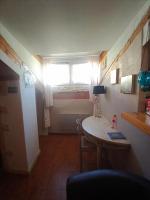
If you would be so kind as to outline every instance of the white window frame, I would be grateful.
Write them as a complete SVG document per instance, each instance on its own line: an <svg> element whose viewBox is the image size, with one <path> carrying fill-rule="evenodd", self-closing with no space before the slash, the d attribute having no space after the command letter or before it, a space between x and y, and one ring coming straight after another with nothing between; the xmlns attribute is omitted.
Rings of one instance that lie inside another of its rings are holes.
<svg viewBox="0 0 150 200"><path fill-rule="evenodd" d="M52 64L57 64L55 65L60 64L60 65L63 64L61 65L65 64L68 65L69 69L69 81L70 79L69 83L56 85L53 87L65 86L69 86L67 87L72 86L79 86L84 87L84 85L86 89L88 85L89 87L90 83L89 84L83 83L73 83L72 78L73 74L72 76L72 66L76 63L75 63L61 62L63 63L60 62L56 63L58 62ZM78 63L76 64L82 64L83 63ZM85 63L85 64L89 62L85 62L83 64Z"/></svg>

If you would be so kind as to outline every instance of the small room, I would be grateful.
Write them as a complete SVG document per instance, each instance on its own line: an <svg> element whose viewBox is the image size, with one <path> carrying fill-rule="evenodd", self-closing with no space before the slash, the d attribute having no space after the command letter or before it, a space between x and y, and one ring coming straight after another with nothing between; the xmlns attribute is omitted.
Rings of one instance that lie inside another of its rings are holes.
<svg viewBox="0 0 150 200"><path fill-rule="evenodd" d="M94 200L111 198L120 199L121 195L127 199L133 195L137 195L145 200L150 199L150 160L148 152L150 151L150 0L130 0L122 1L114 0L110 1L104 0L61 1L55 0L34 0L30 1L18 0L1 0L0 5L0 198L5 200L71 200L90 199ZM126 187L126 193L123 192Z"/></svg>
<svg viewBox="0 0 150 200"><path fill-rule="evenodd" d="M0 138L0 145L1 165L1 170L5 165L5 167L9 165L9 156L9 148L11 148L11 139L9 136L10 133L8 133L13 131L14 130L10 130L11 123L17 126L16 121L17 117L17 105L16 107L14 106L18 104L18 102L17 89L19 76L11 69L1 61L0 62L0 89L1 87L0 92L0 109L1 107L0 118L1 129ZM7 155L4 160L2 157L4 155L4 151ZM14 113L12 117L12 115L11 113ZM12 109L15 107L15 110ZM20 127L16 128L19 129L19 128ZM16 113L14 112L15 111L16 111ZM3 159L3 163L2 161Z"/></svg>

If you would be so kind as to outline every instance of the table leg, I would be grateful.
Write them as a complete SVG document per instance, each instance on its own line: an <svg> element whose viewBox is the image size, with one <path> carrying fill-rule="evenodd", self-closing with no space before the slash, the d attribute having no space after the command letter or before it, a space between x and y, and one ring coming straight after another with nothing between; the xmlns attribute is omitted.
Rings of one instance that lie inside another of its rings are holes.
<svg viewBox="0 0 150 200"><path fill-rule="evenodd" d="M102 147L99 145L97 145L97 167L98 169L103 167L103 162L102 155L103 157L102 152Z"/></svg>

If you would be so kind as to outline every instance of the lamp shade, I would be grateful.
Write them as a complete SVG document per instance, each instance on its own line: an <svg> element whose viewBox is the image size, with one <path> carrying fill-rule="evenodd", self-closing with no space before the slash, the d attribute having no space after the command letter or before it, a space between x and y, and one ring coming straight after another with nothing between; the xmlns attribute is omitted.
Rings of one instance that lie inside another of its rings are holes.
<svg viewBox="0 0 150 200"><path fill-rule="evenodd" d="M103 87L105 86L103 86L97 85L99 86L94 86L93 89L93 94L105 94L106 92L105 88Z"/></svg>

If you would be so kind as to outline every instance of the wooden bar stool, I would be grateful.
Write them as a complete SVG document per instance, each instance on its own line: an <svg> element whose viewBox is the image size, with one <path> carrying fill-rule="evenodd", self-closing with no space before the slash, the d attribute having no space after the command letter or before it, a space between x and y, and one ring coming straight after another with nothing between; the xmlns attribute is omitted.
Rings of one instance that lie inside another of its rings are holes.
<svg viewBox="0 0 150 200"><path fill-rule="evenodd" d="M85 158L85 156L84 155L89 153L89 155L93 153L95 153L96 155L96 162L97 164L97 148L96 144L92 143L88 138L88 137L85 136L83 132L82 126L82 122L83 118L78 118L76 119L76 123L77 127L76 127L78 134L79 132L80 138L80 171L84 171L84 164L85 162L88 166L88 164L92 164L93 163L87 160L89 159ZM87 155L86 157L88 157Z"/></svg>
<svg viewBox="0 0 150 200"><path fill-rule="evenodd" d="M82 135L80 139L80 171L84 171L85 167L84 167L86 163L87 167L87 171L88 169L88 165L92 164L95 162L93 161L92 161L87 158L89 153L90 156L90 154L95 153L96 155L96 160L95 164L97 161L97 146L89 141L88 140L86 136ZM86 157L85 155L86 153Z"/></svg>

